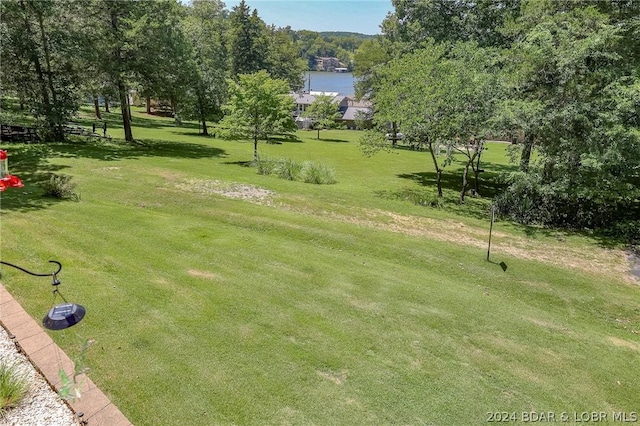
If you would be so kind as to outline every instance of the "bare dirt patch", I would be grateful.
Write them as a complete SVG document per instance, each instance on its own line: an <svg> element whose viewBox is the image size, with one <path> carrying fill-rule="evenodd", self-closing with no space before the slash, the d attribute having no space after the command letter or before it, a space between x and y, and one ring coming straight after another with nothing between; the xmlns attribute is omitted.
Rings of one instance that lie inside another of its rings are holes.
<svg viewBox="0 0 640 426"><path fill-rule="evenodd" d="M635 342L622 339L616 337L610 336L608 339L611 343L618 347L623 347L631 349L637 352L640 352L640 344L639 344Z"/></svg>
<svg viewBox="0 0 640 426"><path fill-rule="evenodd" d="M337 385L341 385L344 384L347 378L347 370L341 370L340 372L330 371L317 371L317 374L321 377L334 383Z"/></svg>
<svg viewBox="0 0 640 426"><path fill-rule="evenodd" d="M188 271L189 275L202 278L213 280L219 280L220 276L217 274L208 271L194 270L192 269Z"/></svg>
<svg viewBox="0 0 640 426"><path fill-rule="evenodd" d="M227 182L216 180L188 179L190 180L177 184L176 187L181 190L194 193L215 194L221 195L225 197L236 199L240 199L261 204L270 204L270 200L275 194L275 192L252 185L234 182Z"/></svg>

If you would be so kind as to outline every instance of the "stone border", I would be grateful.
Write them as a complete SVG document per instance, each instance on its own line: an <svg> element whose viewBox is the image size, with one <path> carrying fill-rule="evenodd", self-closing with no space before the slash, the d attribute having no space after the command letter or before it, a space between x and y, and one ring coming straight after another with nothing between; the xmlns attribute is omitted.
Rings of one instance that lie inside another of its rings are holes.
<svg viewBox="0 0 640 426"><path fill-rule="evenodd" d="M56 392L60 390L61 382L58 372L62 368L70 377L75 369L72 361L55 343L39 324L32 318L25 311L11 295L0 282L0 322L10 335L14 336L15 343L36 369ZM78 377L81 384L81 398L74 402L66 402L79 419L81 424L93 426L134 426L85 374Z"/></svg>

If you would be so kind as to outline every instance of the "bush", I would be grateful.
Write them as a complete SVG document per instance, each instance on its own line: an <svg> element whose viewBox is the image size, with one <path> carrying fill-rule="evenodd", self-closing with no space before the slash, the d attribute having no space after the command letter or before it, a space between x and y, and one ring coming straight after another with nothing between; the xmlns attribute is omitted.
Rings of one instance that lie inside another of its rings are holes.
<svg viewBox="0 0 640 426"><path fill-rule="evenodd" d="M29 383L26 375L19 372L18 369L18 364L8 364L4 361L0 363L0 419L5 415L8 410L15 407L27 393L29 387Z"/></svg>
<svg viewBox="0 0 640 426"><path fill-rule="evenodd" d="M58 175L52 174L48 180L40 184L44 191L44 195L47 196L62 199L70 199L74 201L79 201L79 195L74 190L76 184L71 182L71 176L63 175Z"/></svg>
<svg viewBox="0 0 640 426"><path fill-rule="evenodd" d="M304 163L302 167L301 176L302 180L306 183L321 184L334 184L336 181L334 171L330 167L323 164L316 163L309 161Z"/></svg>
<svg viewBox="0 0 640 426"><path fill-rule="evenodd" d="M277 161L275 166L274 173L279 177L286 180L297 180L299 176L303 166L299 163L287 158L282 158Z"/></svg>
<svg viewBox="0 0 640 426"><path fill-rule="evenodd" d="M273 173L276 166L276 162L266 157L260 157L251 164L257 168L258 174L265 175L269 175Z"/></svg>
<svg viewBox="0 0 640 426"><path fill-rule="evenodd" d="M332 184L336 182L334 171L329 167L323 164L309 161L302 164L287 158L282 158L275 160L266 157L262 157L252 163L252 167L256 167L258 174L267 175L275 175L280 178L293 181L296 180L301 180L306 183L323 184Z"/></svg>
<svg viewBox="0 0 640 426"><path fill-rule="evenodd" d="M638 212L638 206L633 200L622 197L615 191L603 191L569 190L563 182L543 183L539 175L518 172L506 176L506 183L509 185L504 192L497 196L494 201L500 215L507 218L526 225L538 225L571 229L588 229L597 230L606 236L620 238L636 245L640 240L640 222L636 219Z"/></svg>

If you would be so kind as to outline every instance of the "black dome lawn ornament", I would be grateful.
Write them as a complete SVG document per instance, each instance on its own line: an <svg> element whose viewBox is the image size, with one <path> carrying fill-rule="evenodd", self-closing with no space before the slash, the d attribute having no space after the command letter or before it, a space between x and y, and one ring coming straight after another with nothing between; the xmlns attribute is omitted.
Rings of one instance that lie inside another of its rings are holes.
<svg viewBox="0 0 640 426"><path fill-rule="evenodd" d="M86 310L83 306L67 302L57 288L62 283L58 280L57 275L62 268L61 263L53 260L48 261L59 266L55 272L48 274L39 274L31 272L21 267L1 260L0 264L10 266L33 276L46 277L52 277L52 284L54 287L53 293L55 302L56 295L60 295L64 303L53 306L42 320L43 326L48 329L53 330L60 330L68 328L80 322L85 316Z"/></svg>
<svg viewBox="0 0 640 426"><path fill-rule="evenodd" d="M66 302L61 304L54 306L43 319L43 324L45 328L52 330L59 330L68 328L78 323L84 316L86 312L85 307L79 305Z"/></svg>

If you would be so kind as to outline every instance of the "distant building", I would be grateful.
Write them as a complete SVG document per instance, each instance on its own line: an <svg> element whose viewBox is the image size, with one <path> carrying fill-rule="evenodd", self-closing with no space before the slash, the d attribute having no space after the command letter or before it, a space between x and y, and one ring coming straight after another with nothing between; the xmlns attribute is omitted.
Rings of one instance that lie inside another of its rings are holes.
<svg viewBox="0 0 640 426"><path fill-rule="evenodd" d="M358 101L352 96L340 96L338 92L332 92L312 91L309 93L303 92L291 93L296 105L293 113L294 119L299 129L307 129L311 128L313 123L311 119L302 116L307 107L313 103L318 96L328 96L332 97L334 103L336 104L341 116L337 121L344 123L347 128L352 129L358 128L357 121L367 117L372 118L372 105L370 101L364 100Z"/></svg>
<svg viewBox="0 0 640 426"><path fill-rule="evenodd" d="M348 129L357 129L361 126L369 127L373 116L373 104L368 100L356 100L355 97L350 96L345 98L344 103L346 107L340 120Z"/></svg>
<svg viewBox="0 0 640 426"><path fill-rule="evenodd" d="M322 71L333 72L337 69L346 69L342 63L340 62L338 58L334 57L316 57L316 65L315 67L316 71Z"/></svg>

